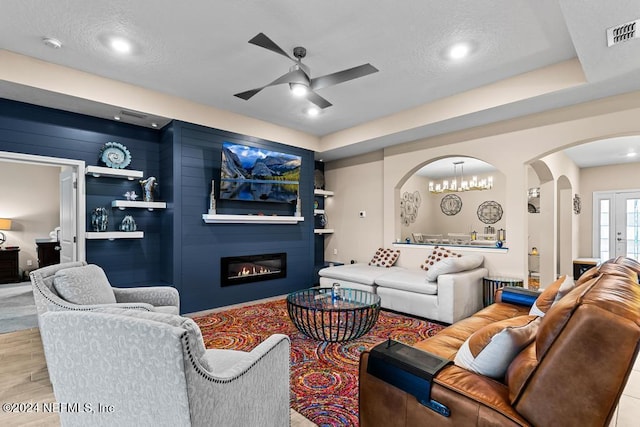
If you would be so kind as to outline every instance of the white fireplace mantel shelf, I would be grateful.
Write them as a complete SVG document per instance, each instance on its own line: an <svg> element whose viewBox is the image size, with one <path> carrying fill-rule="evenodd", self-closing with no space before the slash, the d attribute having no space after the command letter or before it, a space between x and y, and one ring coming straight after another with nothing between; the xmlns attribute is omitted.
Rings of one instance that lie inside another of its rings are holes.
<svg viewBox="0 0 640 427"><path fill-rule="evenodd" d="M304 221L304 217L292 216L279 216L257 215L237 215L217 214L213 215L207 214L203 214L202 217L205 223L210 224L224 224L235 223L258 224L295 224L299 222Z"/></svg>

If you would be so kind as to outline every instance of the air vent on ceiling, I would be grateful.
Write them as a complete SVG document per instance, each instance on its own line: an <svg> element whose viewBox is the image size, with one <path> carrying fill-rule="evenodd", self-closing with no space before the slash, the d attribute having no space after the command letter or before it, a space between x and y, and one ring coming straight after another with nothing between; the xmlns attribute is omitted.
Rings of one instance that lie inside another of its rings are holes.
<svg viewBox="0 0 640 427"><path fill-rule="evenodd" d="M146 114L142 113L124 110L121 110L120 115L121 116L126 116L138 119L146 119L148 116Z"/></svg>
<svg viewBox="0 0 640 427"><path fill-rule="evenodd" d="M635 38L640 38L640 34L638 32L640 25L640 19L630 22L607 29L607 43L609 47L622 42Z"/></svg>

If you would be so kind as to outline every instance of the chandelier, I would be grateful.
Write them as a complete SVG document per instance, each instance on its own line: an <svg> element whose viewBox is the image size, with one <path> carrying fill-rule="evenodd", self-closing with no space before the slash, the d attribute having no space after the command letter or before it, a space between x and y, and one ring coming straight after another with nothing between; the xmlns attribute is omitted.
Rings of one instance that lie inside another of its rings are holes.
<svg viewBox="0 0 640 427"><path fill-rule="evenodd" d="M453 162L453 168L454 170L453 179L449 180L444 180L440 183L437 184L432 181L429 182L429 192L434 193L445 193L460 192L476 190L487 190L493 188L493 177L491 176L478 180L477 176L472 176L471 180L465 180L464 177L463 167L464 161Z"/></svg>

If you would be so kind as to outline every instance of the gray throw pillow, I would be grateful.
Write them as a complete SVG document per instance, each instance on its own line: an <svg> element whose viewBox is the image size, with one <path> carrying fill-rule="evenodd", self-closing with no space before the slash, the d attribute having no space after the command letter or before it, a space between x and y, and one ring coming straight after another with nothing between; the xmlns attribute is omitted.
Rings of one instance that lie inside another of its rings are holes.
<svg viewBox="0 0 640 427"><path fill-rule="evenodd" d="M57 271L54 277L53 285L60 296L65 300L71 303L82 305L116 303L116 299L110 284L103 270L98 266L89 264L85 266L69 268Z"/></svg>

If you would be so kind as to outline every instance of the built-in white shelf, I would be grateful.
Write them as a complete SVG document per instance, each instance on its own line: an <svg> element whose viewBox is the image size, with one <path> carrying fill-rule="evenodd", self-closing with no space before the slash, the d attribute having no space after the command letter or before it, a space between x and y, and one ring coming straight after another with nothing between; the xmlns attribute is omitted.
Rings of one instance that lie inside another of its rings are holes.
<svg viewBox="0 0 640 427"><path fill-rule="evenodd" d="M295 224L299 222L304 221L304 217L292 216L279 216L257 215L237 215L217 214L213 215L207 214L203 214L202 216L204 223L217 223L222 224L235 223L258 224Z"/></svg>
<svg viewBox="0 0 640 427"><path fill-rule="evenodd" d="M119 239L140 239L144 237L144 232L142 231L125 232L119 231L112 231L110 232L86 232L85 235L86 239L106 239L110 240Z"/></svg>
<svg viewBox="0 0 640 427"><path fill-rule="evenodd" d="M317 234L330 234L334 233L334 229L314 229L314 233Z"/></svg>
<svg viewBox="0 0 640 427"><path fill-rule="evenodd" d="M314 215L325 214L325 210L323 209L314 209Z"/></svg>
<svg viewBox="0 0 640 427"><path fill-rule="evenodd" d="M166 209L166 202L148 202L140 201L118 200L113 200L111 206L123 210L127 208L142 208L147 209L151 211L155 209Z"/></svg>
<svg viewBox="0 0 640 427"><path fill-rule="evenodd" d="M105 177L118 178L132 180L139 179L143 177L143 171L123 169L118 169L105 167L95 166L87 166L85 172L87 174L93 175L95 177Z"/></svg>
<svg viewBox="0 0 640 427"><path fill-rule="evenodd" d="M329 197L334 195L334 192L332 191L318 189L314 189L314 195Z"/></svg>

